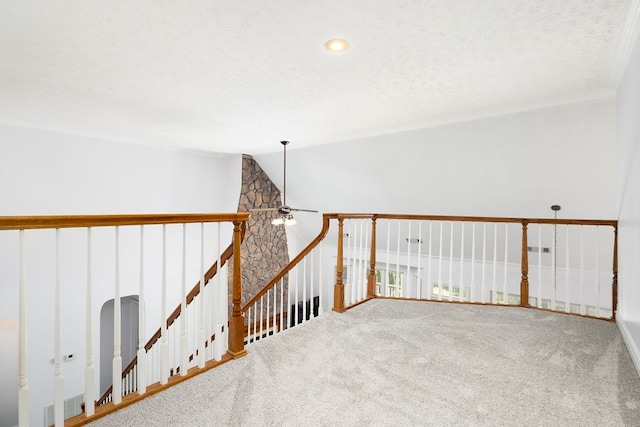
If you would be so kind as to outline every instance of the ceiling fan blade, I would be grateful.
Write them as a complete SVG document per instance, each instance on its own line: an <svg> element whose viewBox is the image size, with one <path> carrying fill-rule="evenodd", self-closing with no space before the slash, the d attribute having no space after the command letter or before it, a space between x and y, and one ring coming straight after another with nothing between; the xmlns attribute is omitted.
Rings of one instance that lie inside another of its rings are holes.
<svg viewBox="0 0 640 427"><path fill-rule="evenodd" d="M293 208L288 208L292 211L307 212L318 213L318 211L316 210L303 209Z"/></svg>
<svg viewBox="0 0 640 427"><path fill-rule="evenodd" d="M280 209L278 208L259 208L255 209L249 209L249 212L262 212L273 211L277 211Z"/></svg>

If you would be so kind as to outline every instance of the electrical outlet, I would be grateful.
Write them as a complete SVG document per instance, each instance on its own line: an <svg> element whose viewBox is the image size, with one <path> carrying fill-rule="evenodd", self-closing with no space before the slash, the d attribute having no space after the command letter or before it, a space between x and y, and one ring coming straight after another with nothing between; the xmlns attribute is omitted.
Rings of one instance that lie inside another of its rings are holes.
<svg viewBox="0 0 640 427"><path fill-rule="evenodd" d="M69 362L74 360L75 359L75 355L73 354L68 354L63 356L63 361L65 362Z"/></svg>

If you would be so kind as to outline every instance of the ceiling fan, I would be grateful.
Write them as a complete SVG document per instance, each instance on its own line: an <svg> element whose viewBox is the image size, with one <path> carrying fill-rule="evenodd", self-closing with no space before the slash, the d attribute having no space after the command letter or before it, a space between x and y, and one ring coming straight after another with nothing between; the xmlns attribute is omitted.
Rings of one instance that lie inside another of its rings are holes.
<svg viewBox="0 0 640 427"><path fill-rule="evenodd" d="M283 196L282 205L276 208L263 208L251 209L250 212L255 212L276 211L277 213L272 222L273 225L294 225L296 222L292 213L293 211L310 212L317 213L317 210L302 209L289 207L286 203L286 148L290 141L280 141L284 149L284 160L283 164L284 174Z"/></svg>

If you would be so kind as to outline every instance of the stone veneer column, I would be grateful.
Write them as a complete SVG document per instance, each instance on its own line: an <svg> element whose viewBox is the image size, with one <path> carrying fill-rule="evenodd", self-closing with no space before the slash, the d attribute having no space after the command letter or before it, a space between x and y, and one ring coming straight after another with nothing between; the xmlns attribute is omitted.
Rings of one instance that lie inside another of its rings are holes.
<svg viewBox="0 0 640 427"><path fill-rule="evenodd" d="M284 225L273 226L270 221L275 217L275 212L253 212L247 226L247 231L241 249L243 283L242 306L259 292L269 281L289 263L287 239ZM242 164L242 187L238 207L238 212L247 212L255 208L278 208L281 204L281 196L280 191L273 183L255 160L250 155L243 155ZM230 296L233 277L230 271L229 278L229 294ZM231 259L229 265L233 265Z"/></svg>

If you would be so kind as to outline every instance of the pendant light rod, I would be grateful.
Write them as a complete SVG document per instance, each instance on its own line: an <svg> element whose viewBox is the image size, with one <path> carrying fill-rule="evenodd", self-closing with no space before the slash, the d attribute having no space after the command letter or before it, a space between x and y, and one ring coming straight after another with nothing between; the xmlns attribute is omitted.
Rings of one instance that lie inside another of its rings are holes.
<svg viewBox="0 0 640 427"><path fill-rule="evenodd" d="M281 141L282 146L283 144L284 150L284 175L283 196L283 205L286 206L286 181L287 183L286 174L287 169L286 162L286 147L289 143L289 141Z"/></svg>

